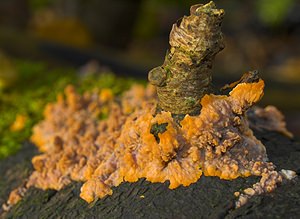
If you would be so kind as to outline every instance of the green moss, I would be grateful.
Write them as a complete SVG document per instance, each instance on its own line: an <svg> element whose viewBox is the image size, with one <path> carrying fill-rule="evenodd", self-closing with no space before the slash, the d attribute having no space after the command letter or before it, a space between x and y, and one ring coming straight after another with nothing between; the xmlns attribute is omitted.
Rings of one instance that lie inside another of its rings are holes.
<svg viewBox="0 0 300 219"><path fill-rule="evenodd" d="M17 74L17 80L14 85L5 90L0 92L0 159L4 158L18 151L21 147L21 143L30 137L33 125L43 118L43 110L45 105L49 102L55 101L57 94L63 91L68 84L73 84L79 92L83 92L87 90L106 88L111 88L114 94L117 95L128 89L135 80L132 79L120 78L111 73L104 73L83 77L78 75L75 69L68 68L54 69L49 69L45 64L18 60L13 61L13 63L16 68ZM19 131L11 131L10 128L15 120L17 115L23 115L27 117L25 127Z"/></svg>
<svg viewBox="0 0 300 219"><path fill-rule="evenodd" d="M186 100L186 104L189 106L194 106L196 103L196 99L192 97L187 97Z"/></svg>
<svg viewBox="0 0 300 219"><path fill-rule="evenodd" d="M169 66L165 66L164 68L166 72L167 79L172 77L172 73Z"/></svg>
<svg viewBox="0 0 300 219"><path fill-rule="evenodd" d="M164 123L160 124L157 123L153 124L151 128L150 133L153 134L158 144L160 141L158 134L160 133L164 133L166 130L166 126L167 128L168 123Z"/></svg>

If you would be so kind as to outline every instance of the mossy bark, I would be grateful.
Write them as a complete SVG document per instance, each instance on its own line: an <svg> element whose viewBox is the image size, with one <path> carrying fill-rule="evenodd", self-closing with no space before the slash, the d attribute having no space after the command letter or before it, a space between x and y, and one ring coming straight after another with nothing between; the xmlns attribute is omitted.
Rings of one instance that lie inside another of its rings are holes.
<svg viewBox="0 0 300 219"><path fill-rule="evenodd" d="M169 42L171 47L166 56L163 65L155 68L149 72L148 77L150 83L156 86L159 100L158 108L162 110L171 112L173 114L194 114L199 112L200 106L199 101L209 90L212 78L212 63L216 54L224 48L223 37L221 31L221 24L224 14L224 9L217 9L214 3L212 2L205 5L193 5L190 10L191 16L185 17L172 26Z"/></svg>

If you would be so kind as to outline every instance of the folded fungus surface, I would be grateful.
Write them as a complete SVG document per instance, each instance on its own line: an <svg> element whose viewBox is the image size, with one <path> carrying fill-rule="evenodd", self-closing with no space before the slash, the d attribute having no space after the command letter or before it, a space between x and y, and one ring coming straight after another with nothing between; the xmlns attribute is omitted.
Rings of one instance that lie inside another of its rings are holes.
<svg viewBox="0 0 300 219"><path fill-rule="evenodd" d="M112 188L124 182L135 182L142 177L151 182L169 182L169 188L174 189L180 186L187 186L199 180L203 174L207 176L215 176L225 180L231 180L252 175L261 176L261 180L250 188L246 188L241 192L234 193L237 197L236 207L243 205L251 196L274 190L284 179L292 179L296 174L292 171L284 170L277 172L273 163L269 162L264 145L254 136L247 117L247 111L263 97L264 81L257 76L257 72L248 72L239 81L226 86L227 95L208 94L211 78L211 66L213 58L224 47L220 27L224 13L223 9L216 9L215 4L211 2L206 5L197 5L191 7L191 16L183 18L181 22L173 26L170 36L171 49L163 65L152 70L149 74L150 86L135 85L120 97L114 97L113 92L108 89L80 94L71 85L66 88L64 94L58 95L57 101L46 106L43 120L34 127L31 141L37 145L41 153L32 159L34 170L25 185L12 191L7 204L11 206L20 200L27 188L34 186L39 188L60 190L73 180L83 182L80 197L89 203L112 193ZM265 109L257 108L249 112L248 115L263 118L268 124L269 129L291 135L286 129L282 114L272 106ZM266 123L261 123L257 119L255 126L261 126Z"/></svg>
<svg viewBox="0 0 300 219"><path fill-rule="evenodd" d="M142 177L151 182L170 182L169 188L173 189L181 185L186 186L199 180L202 174L209 176L217 176L222 179L231 180L241 176L246 177L252 175L262 176L262 180L252 188L245 189L245 194L240 195L241 203L251 195L273 190L278 182L282 182L282 174L276 172L273 164L267 161L267 157L264 145L254 136L250 128L245 114L248 108L257 102L263 95L264 82L260 79L258 82L237 84L228 95L205 95L201 101L202 109L200 114L196 116L186 115L179 124L174 121L170 112L155 113L157 99L154 87L150 85L145 88L140 85L135 85L119 99L112 96L108 90L80 95L75 90L71 85L66 88L64 95L58 95L57 102L48 104L44 113L45 119L34 127L31 139L38 147L42 153L34 157L32 161L35 171L30 176L25 188L33 186L43 189L54 189L58 190L69 184L72 180L84 182L80 196L89 203L112 193L112 187L116 186L125 181L134 182ZM19 200L25 190L20 188L12 192L8 204L13 204ZM164 131L158 133L158 140L151 132L151 127L155 124L167 124ZM104 109L109 112L107 119L98 118Z"/></svg>

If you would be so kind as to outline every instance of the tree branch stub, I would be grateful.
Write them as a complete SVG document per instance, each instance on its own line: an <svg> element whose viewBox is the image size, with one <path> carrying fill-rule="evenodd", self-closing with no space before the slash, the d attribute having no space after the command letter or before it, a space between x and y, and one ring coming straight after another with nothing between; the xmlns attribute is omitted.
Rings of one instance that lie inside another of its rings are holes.
<svg viewBox="0 0 300 219"><path fill-rule="evenodd" d="M224 14L224 9L217 9L214 3L211 2L205 5L198 4L191 7L190 11L191 15L183 18L173 25L170 35L169 43L171 47L166 56L163 65L156 67L149 72L148 77L150 83L156 86L159 100L158 108L164 111L168 111L174 114L197 114L200 109L200 100L208 91L210 87L212 78L212 63L216 54L224 48L223 36L221 30L221 24Z"/></svg>

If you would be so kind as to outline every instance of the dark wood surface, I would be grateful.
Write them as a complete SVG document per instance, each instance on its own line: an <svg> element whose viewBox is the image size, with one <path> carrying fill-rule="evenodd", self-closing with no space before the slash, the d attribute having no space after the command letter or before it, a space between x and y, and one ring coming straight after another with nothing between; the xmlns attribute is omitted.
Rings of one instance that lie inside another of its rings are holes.
<svg viewBox="0 0 300 219"><path fill-rule="evenodd" d="M161 184L157 183L153 184L141 179L136 183L124 183L114 189L113 195L89 204L85 203L79 196L81 183L75 182L60 191L49 190L45 191L34 188L30 188L21 202L12 208L10 212L1 214L0 218L276 218L300 218L300 182L299 177L280 186L274 192L254 197L244 206L238 209L234 209L234 203L235 199L233 193L248 187L260 179L257 177L241 178L231 181L221 180L216 177L206 177L202 176L198 182L188 187L180 187L174 190L167 189L168 183ZM30 162L32 156L37 153L35 146L29 143L24 143L23 149L16 155L0 162L0 205L6 200L11 189L23 182L33 169ZM277 133L264 131L254 133L266 146L270 160L276 164L278 170L282 169L291 169L300 174L300 145L298 141L289 139Z"/></svg>

